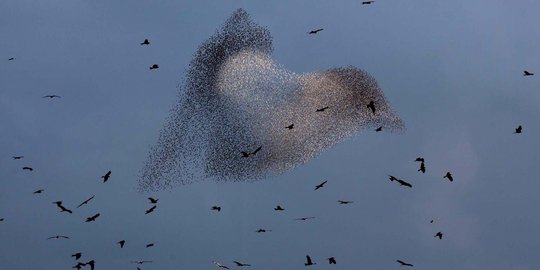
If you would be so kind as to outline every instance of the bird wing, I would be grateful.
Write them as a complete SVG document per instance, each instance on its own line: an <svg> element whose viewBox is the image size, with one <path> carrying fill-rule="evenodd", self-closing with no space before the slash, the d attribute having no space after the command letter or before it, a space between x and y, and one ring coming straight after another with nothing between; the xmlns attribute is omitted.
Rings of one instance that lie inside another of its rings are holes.
<svg viewBox="0 0 540 270"><path fill-rule="evenodd" d="M312 261L309 255L306 255L307 263L310 264L312 263Z"/></svg>

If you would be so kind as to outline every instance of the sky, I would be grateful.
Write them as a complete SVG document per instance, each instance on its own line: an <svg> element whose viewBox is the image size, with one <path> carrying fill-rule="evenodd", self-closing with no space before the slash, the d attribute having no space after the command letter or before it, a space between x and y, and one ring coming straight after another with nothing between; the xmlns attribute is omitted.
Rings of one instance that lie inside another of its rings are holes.
<svg viewBox="0 0 540 270"><path fill-rule="evenodd" d="M0 269L69 269L76 264L70 254L83 252L82 261L96 260L96 269L137 269L131 260L153 260L141 269L214 269L213 260L233 268L233 259L254 265L248 269L301 269L308 253L317 264L312 269L400 269L397 258L414 264L414 269L507 269L518 270L539 269L540 221L537 168L539 160L540 104L539 79L540 73L540 2L534 0L500 1L377 0L371 5L362 5L360 1L231 1L202 1L3 0L0 5L0 219ZM293 72L302 73L343 66L356 66L374 75L391 105L407 126L404 134L364 131L334 146L307 163L278 176L254 182L236 183L216 183L199 179L193 184L148 194L137 192L137 177L176 99L188 65L199 44L212 35L237 8L244 8L257 23L268 28L274 37L274 60ZM61 200L70 209L94 194L96 199L70 214L60 213L52 201ZM390 173L414 184L409 190L387 180ZM149 196L160 198L155 212L145 216ZM426 159L427 173L421 174L413 160L420 155ZM85 218L100 212L101 216L94 223L84 223ZM58 234L72 237L67 240L45 240ZM103 184L100 177L111 169L111 179ZM442 178L448 170L455 176L452 183ZM316 184L328 179L325 188L313 192ZM306 35L307 30L325 28L318 35ZM334 256L339 264L330 266L324 259ZM336 200L352 200L354 204L339 206ZM61 95L61 99L42 99L47 94ZM522 77L523 70L539 73L535 76ZM314 219L302 222L293 219L313 215ZM115 243L125 238L127 244L122 250ZM523 125L523 134L512 134L518 125ZM258 228L272 229L270 233L256 234ZM442 240L432 237L438 231L445 233ZM223 208L219 213L209 209L216 204ZM281 212L272 210L278 204L287 210ZM23 160L12 160L13 155L25 155ZM138 45L147 37L151 46ZM31 192L42 188L46 190L37 196ZM22 170L23 165L35 168L32 172ZM156 247L145 249L145 244L154 242ZM147 69L153 64L159 64L159 70Z"/></svg>

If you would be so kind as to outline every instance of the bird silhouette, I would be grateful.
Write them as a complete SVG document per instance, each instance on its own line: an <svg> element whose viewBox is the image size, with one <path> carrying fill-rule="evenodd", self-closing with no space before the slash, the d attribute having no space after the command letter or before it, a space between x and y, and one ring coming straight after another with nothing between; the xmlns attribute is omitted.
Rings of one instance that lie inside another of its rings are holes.
<svg viewBox="0 0 540 270"><path fill-rule="evenodd" d="M150 66L149 70L150 68L150 70L155 69L159 69L159 65L157 64L152 64L154 65Z"/></svg>
<svg viewBox="0 0 540 270"><path fill-rule="evenodd" d="M434 223L434 220L430 220L430 223Z"/></svg>
<svg viewBox="0 0 540 270"><path fill-rule="evenodd" d="M94 194L93 196L92 196L88 199L84 201L75 208L77 208L81 207L83 205L88 204L88 202L92 200L95 196Z"/></svg>
<svg viewBox="0 0 540 270"><path fill-rule="evenodd" d="M532 76L535 74L533 73L532 73L526 70L523 71L523 76Z"/></svg>
<svg viewBox="0 0 540 270"><path fill-rule="evenodd" d="M399 183L400 183L401 186L404 186L412 188L412 185L409 183L403 180L399 179L395 180Z"/></svg>
<svg viewBox="0 0 540 270"><path fill-rule="evenodd" d="M104 175L100 177L103 179L103 183L107 182L108 181L110 177L112 172L110 170Z"/></svg>
<svg viewBox="0 0 540 270"><path fill-rule="evenodd" d="M100 215L100 213L98 213L93 216L87 218L85 222L91 222L96 221L96 220Z"/></svg>
<svg viewBox="0 0 540 270"><path fill-rule="evenodd" d="M317 190L323 187L327 182L328 181L325 181L316 186L314 190L316 191Z"/></svg>
<svg viewBox="0 0 540 270"><path fill-rule="evenodd" d="M367 106L368 109L369 107L374 115L376 110L375 108L374 101L370 101L368 105Z"/></svg>
<svg viewBox="0 0 540 270"><path fill-rule="evenodd" d="M255 232L260 233L271 232L271 230L265 229L259 229Z"/></svg>
<svg viewBox="0 0 540 270"><path fill-rule="evenodd" d="M322 112L330 108L327 106L324 107L316 110L316 112Z"/></svg>
<svg viewBox="0 0 540 270"><path fill-rule="evenodd" d="M308 255L306 255L306 258L307 262L303 265L308 266L314 265L317 263L313 263L311 257Z"/></svg>
<svg viewBox="0 0 540 270"><path fill-rule="evenodd" d="M150 213L154 211L156 209L157 205L154 206L150 208L151 209L146 210L145 215Z"/></svg>
<svg viewBox="0 0 540 270"><path fill-rule="evenodd" d="M374 130L377 132L383 131L382 130L382 126L381 126L376 129Z"/></svg>
<svg viewBox="0 0 540 270"><path fill-rule="evenodd" d="M316 34L321 31L325 29L319 28L321 29L312 30L309 32L307 33L310 34Z"/></svg>
<svg viewBox="0 0 540 270"><path fill-rule="evenodd" d="M22 168L24 170L33 171L33 168L31 167L26 166Z"/></svg>
<svg viewBox="0 0 540 270"><path fill-rule="evenodd" d="M78 252L78 253L73 254L70 256L75 258L75 260L79 260L81 258L82 254L83 253Z"/></svg>
<svg viewBox="0 0 540 270"><path fill-rule="evenodd" d="M149 197L148 200L149 200L151 204L157 204L157 203L159 199L155 199L151 197Z"/></svg>
<svg viewBox="0 0 540 270"><path fill-rule="evenodd" d="M0 222L5 220L4 219L4 218L0 218Z"/></svg>
<svg viewBox="0 0 540 270"><path fill-rule="evenodd" d="M294 124L291 124L291 125L284 127L290 130L294 128Z"/></svg>
<svg viewBox="0 0 540 270"><path fill-rule="evenodd" d="M240 267L251 266L250 264L242 263L241 263L237 261L233 261L236 265Z"/></svg>
<svg viewBox="0 0 540 270"><path fill-rule="evenodd" d="M388 175L391 182L392 181L398 180L398 178L394 176L390 175Z"/></svg>
<svg viewBox="0 0 540 270"><path fill-rule="evenodd" d="M352 201L346 201L338 200L338 203L341 204L350 204L354 202Z"/></svg>
<svg viewBox="0 0 540 270"><path fill-rule="evenodd" d="M216 267L221 268L228 269L230 268L218 262L215 261L213 262Z"/></svg>
<svg viewBox="0 0 540 270"><path fill-rule="evenodd" d="M254 156L255 155L262 149L262 146L259 147L254 151L250 153L251 152L242 151L241 154L242 152L242 157L248 157L252 155Z"/></svg>
<svg viewBox="0 0 540 270"><path fill-rule="evenodd" d="M44 190L45 189L41 189L34 191L33 194L41 194Z"/></svg>
<svg viewBox="0 0 540 270"><path fill-rule="evenodd" d="M366 5L374 3L376 1L364 1L363 0L362 5Z"/></svg>
<svg viewBox="0 0 540 270"><path fill-rule="evenodd" d="M150 43L148 39L146 39L141 43L139 44L141 45L149 45Z"/></svg>
<svg viewBox="0 0 540 270"><path fill-rule="evenodd" d="M14 156L12 157L14 160L18 160L24 158L24 156Z"/></svg>
<svg viewBox="0 0 540 270"><path fill-rule="evenodd" d="M329 264L337 264L337 263L334 257L330 257L329 259L328 257Z"/></svg>
<svg viewBox="0 0 540 270"><path fill-rule="evenodd" d="M419 157L415 159L415 162L425 162L424 158L420 157Z"/></svg>
<svg viewBox="0 0 540 270"><path fill-rule="evenodd" d="M435 237L439 237L437 238L442 239L443 235L443 233L441 232L437 232L434 236Z"/></svg>
<svg viewBox="0 0 540 270"><path fill-rule="evenodd" d="M286 209L283 208L279 205L278 205L273 209L276 211L283 211Z"/></svg>
<svg viewBox="0 0 540 270"><path fill-rule="evenodd" d="M94 260L90 260L92 261L86 262L87 263L85 264L90 266L90 270L94 270L95 265L95 261Z"/></svg>
<svg viewBox="0 0 540 270"><path fill-rule="evenodd" d="M61 98L61 96L55 95L47 95L42 97L43 98L47 98L52 99L57 98Z"/></svg>
<svg viewBox="0 0 540 270"><path fill-rule="evenodd" d="M135 263L141 265L145 263L152 263L152 261L142 260L138 261L131 261L131 263Z"/></svg>
<svg viewBox="0 0 540 270"><path fill-rule="evenodd" d="M72 211L66 208L62 205L62 201L55 201L57 202L53 202L53 204L56 204L59 209L60 207L61 211L62 212L67 212L71 214L72 214Z"/></svg>
<svg viewBox="0 0 540 270"><path fill-rule="evenodd" d="M211 210L220 212L221 211L221 207L217 206L213 206L212 205Z"/></svg>
<svg viewBox="0 0 540 270"><path fill-rule="evenodd" d="M17 58L12 57L8 59L8 61L12 61L16 59Z"/></svg>
<svg viewBox="0 0 540 270"><path fill-rule="evenodd" d="M413 265L405 262L401 260L395 260L399 263L400 263L401 266L408 266L413 267Z"/></svg>
<svg viewBox="0 0 540 270"><path fill-rule="evenodd" d="M79 262L78 261L77 265L73 266L72 268L78 269L79 270L84 266L87 264Z"/></svg>
<svg viewBox="0 0 540 270"><path fill-rule="evenodd" d="M417 170L423 173L427 172L426 171L426 168L424 162L421 162L420 167L420 168L421 169Z"/></svg>
<svg viewBox="0 0 540 270"><path fill-rule="evenodd" d="M448 180L452 182L453 181L453 177L451 173L449 172L447 172L445 176L442 178L447 178Z"/></svg>
<svg viewBox="0 0 540 270"><path fill-rule="evenodd" d="M57 236L52 236L48 238L47 239L47 240L54 239L70 239L70 237L61 235L55 235Z"/></svg>
<svg viewBox="0 0 540 270"><path fill-rule="evenodd" d="M120 248L123 248L126 242L125 240L122 240L116 243L120 245Z"/></svg>
<svg viewBox="0 0 540 270"><path fill-rule="evenodd" d="M305 221L309 219L313 219L316 217L300 217L302 218L297 218L294 220L298 220Z"/></svg>
<svg viewBox="0 0 540 270"><path fill-rule="evenodd" d="M514 134L517 134L522 133L522 127L520 124L515 130Z"/></svg>
<svg viewBox="0 0 540 270"><path fill-rule="evenodd" d="M149 248L154 246L156 244L152 243L150 243L146 245L146 248Z"/></svg>

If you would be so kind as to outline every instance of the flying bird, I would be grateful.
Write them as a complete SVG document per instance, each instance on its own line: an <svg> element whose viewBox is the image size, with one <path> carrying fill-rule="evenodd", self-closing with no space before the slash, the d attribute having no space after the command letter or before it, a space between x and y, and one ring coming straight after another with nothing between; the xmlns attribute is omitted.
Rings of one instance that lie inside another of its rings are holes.
<svg viewBox="0 0 540 270"><path fill-rule="evenodd" d="M535 74L533 73L532 73L526 70L523 71L523 76L532 76Z"/></svg>
<svg viewBox="0 0 540 270"><path fill-rule="evenodd" d="M399 263L400 263L401 266L408 266L413 267L413 265L405 262L401 260L395 260Z"/></svg>
<svg viewBox="0 0 540 270"><path fill-rule="evenodd" d="M139 44L141 45L149 45L150 43L148 39L146 39L141 43Z"/></svg>
<svg viewBox="0 0 540 270"><path fill-rule="evenodd" d="M248 152L242 151L241 154L242 152L242 157L248 157L252 155L254 156L255 155L262 149L262 146L261 146L259 147L255 150L256 151L250 153Z"/></svg>
<svg viewBox="0 0 540 270"><path fill-rule="evenodd" d="M375 114L376 109L374 103L374 101L370 101L370 102L366 107L371 109L372 113Z"/></svg>
<svg viewBox="0 0 540 270"><path fill-rule="evenodd" d="M9 58L8 61L12 61L16 59L13 57L11 58Z"/></svg>
<svg viewBox="0 0 540 270"><path fill-rule="evenodd" d="M151 204L157 204L157 203L159 199L155 199L151 197L149 197L148 200L149 200Z"/></svg>
<svg viewBox="0 0 540 270"><path fill-rule="evenodd" d="M316 110L316 112L322 112L330 108L327 106L324 107Z"/></svg>
<svg viewBox="0 0 540 270"><path fill-rule="evenodd" d="M41 189L34 191L33 194L41 194L44 190L45 189Z"/></svg>
<svg viewBox="0 0 540 270"><path fill-rule="evenodd" d="M437 238L442 239L443 235L443 233L441 232L437 232L434 236L435 237L439 237Z"/></svg>
<svg viewBox="0 0 540 270"><path fill-rule="evenodd" d="M307 33L310 34L316 34L321 31L325 29L319 28L321 29L312 30L309 32Z"/></svg>
<svg viewBox="0 0 540 270"><path fill-rule="evenodd" d="M363 5L371 4L375 2L376 1L363 1L362 4Z"/></svg>
<svg viewBox="0 0 540 270"><path fill-rule="evenodd" d="M153 247L154 245L154 243L150 243L146 245L146 248Z"/></svg>
<svg viewBox="0 0 540 270"><path fill-rule="evenodd" d="M306 258L307 262L303 265L308 266L314 265L317 263L313 263L310 256L308 255L306 255Z"/></svg>
<svg viewBox="0 0 540 270"><path fill-rule="evenodd" d="M404 186L412 188L412 185L409 183L403 180L399 179L395 180L399 183L400 183L401 186Z"/></svg>
<svg viewBox="0 0 540 270"><path fill-rule="evenodd" d="M381 126L376 129L374 130L377 132L383 131L382 130L382 126Z"/></svg>
<svg viewBox="0 0 540 270"><path fill-rule="evenodd" d="M100 177L103 179L103 183L107 182L108 181L110 177L112 172L110 170L104 175Z"/></svg>
<svg viewBox="0 0 540 270"><path fill-rule="evenodd" d="M100 213L98 213L93 216L87 218L85 222L91 222L96 221L96 220L100 215Z"/></svg>
<svg viewBox="0 0 540 270"><path fill-rule="evenodd" d="M421 162L420 167L420 168L421 169L417 170L423 173L427 172L426 171L426 168L424 162Z"/></svg>
<svg viewBox="0 0 540 270"><path fill-rule="evenodd" d="M514 134L517 134L522 133L522 127L520 124L515 130Z"/></svg>
<svg viewBox="0 0 540 270"><path fill-rule="evenodd" d="M0 218L0 222L5 220L4 219L4 218Z"/></svg>
<svg viewBox="0 0 540 270"><path fill-rule="evenodd" d="M153 261L140 260L142 261L131 261L131 263L135 263L141 265L145 263L150 263Z"/></svg>
<svg viewBox="0 0 540 270"><path fill-rule="evenodd" d="M43 98L47 98L51 99L56 98L62 98L60 96L56 95L47 95L42 97Z"/></svg>
<svg viewBox="0 0 540 270"><path fill-rule="evenodd" d="M93 260L90 261L85 264L88 265L89 265L91 270L94 270L95 265L95 261Z"/></svg>
<svg viewBox="0 0 540 270"><path fill-rule="evenodd" d="M120 245L120 248L123 248L126 242L125 240L122 240L116 243Z"/></svg>
<svg viewBox="0 0 540 270"><path fill-rule="evenodd" d="M159 69L159 65L158 64L154 64L149 68L150 70L155 69Z"/></svg>
<svg viewBox="0 0 540 270"><path fill-rule="evenodd" d="M313 219L316 217L304 217L300 218L296 218L295 220L298 220L305 221L309 219Z"/></svg>
<svg viewBox="0 0 540 270"><path fill-rule="evenodd" d="M291 124L291 125L284 127L290 130L294 128L294 124Z"/></svg>
<svg viewBox="0 0 540 270"><path fill-rule="evenodd" d="M325 181L320 184L316 186L314 190L317 190L323 187L327 182L327 180Z"/></svg>
<svg viewBox="0 0 540 270"><path fill-rule="evenodd" d="M47 238L47 240L54 239L70 239L70 237L61 235L56 235L58 236L54 236Z"/></svg>
<svg viewBox="0 0 540 270"><path fill-rule="evenodd" d="M283 211L286 209L283 208L279 205L278 205L273 209L276 211Z"/></svg>
<svg viewBox="0 0 540 270"><path fill-rule="evenodd" d="M33 168L31 167L26 166L22 168L24 170L33 171Z"/></svg>
<svg viewBox="0 0 540 270"><path fill-rule="evenodd" d="M338 203L341 204L350 204L354 202L352 201L346 201L338 200Z"/></svg>
<svg viewBox="0 0 540 270"><path fill-rule="evenodd" d="M447 178L448 180L452 182L453 181L453 177L451 173L449 172L447 172L445 176L442 178Z"/></svg>
<svg viewBox="0 0 540 270"><path fill-rule="evenodd" d="M81 207L83 205L88 204L88 202L92 200L95 196L94 194L93 196L92 196L88 199L84 201L75 208L77 208Z"/></svg>
<svg viewBox="0 0 540 270"><path fill-rule="evenodd" d="M229 269L227 266L221 264L221 263L215 261L212 263L214 263L216 267L220 268Z"/></svg>
<svg viewBox="0 0 540 270"><path fill-rule="evenodd" d="M329 259L328 257L329 264L337 264L337 263L334 257L330 257Z"/></svg>
<svg viewBox="0 0 540 270"><path fill-rule="evenodd" d="M59 209L60 207L61 211L62 212L67 212L71 214L72 214L72 211L66 208L62 205L62 201L55 201L57 202L53 202L53 204L56 204Z"/></svg>
<svg viewBox="0 0 540 270"><path fill-rule="evenodd" d="M394 176L390 175L388 175L391 182L392 181L398 180L398 178Z"/></svg>
<svg viewBox="0 0 540 270"><path fill-rule="evenodd" d="M271 230L265 229L259 229L255 232L260 233L271 232Z"/></svg>
<svg viewBox="0 0 540 270"><path fill-rule="evenodd" d="M73 254L70 256L75 258L75 260L79 260L81 258L82 254L83 253L78 252L78 253Z"/></svg>
<svg viewBox="0 0 540 270"><path fill-rule="evenodd" d="M221 207L217 206L213 206L212 205L211 210L220 212L221 211Z"/></svg>
<svg viewBox="0 0 540 270"><path fill-rule="evenodd" d="M79 262L78 261L77 265L73 266L72 268L78 269L79 270L84 266L87 264Z"/></svg>
<svg viewBox="0 0 540 270"><path fill-rule="evenodd" d="M424 158L420 157L419 157L415 159L415 162L425 162Z"/></svg>
<svg viewBox="0 0 540 270"><path fill-rule="evenodd" d="M154 211L155 210L157 206L154 206L150 208L151 209L146 210L145 215L150 213Z"/></svg>
<svg viewBox="0 0 540 270"><path fill-rule="evenodd" d="M12 157L14 160L18 160L24 158L24 156L14 156Z"/></svg>
<svg viewBox="0 0 540 270"><path fill-rule="evenodd" d="M241 267L248 266L252 266L249 264L241 263L237 261L233 261L237 266Z"/></svg>

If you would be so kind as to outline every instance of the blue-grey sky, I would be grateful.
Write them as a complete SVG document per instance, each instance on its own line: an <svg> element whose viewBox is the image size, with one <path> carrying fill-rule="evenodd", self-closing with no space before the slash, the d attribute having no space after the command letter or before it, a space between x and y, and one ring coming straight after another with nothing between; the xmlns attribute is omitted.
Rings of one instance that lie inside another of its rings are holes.
<svg viewBox="0 0 540 270"><path fill-rule="evenodd" d="M213 259L233 268L233 259L254 265L249 269L301 269L308 253L317 262L316 269L399 269L396 258L413 263L416 269L468 269L519 270L538 269L540 213L536 209L540 201L537 168L540 157L538 138L540 131L540 83L540 2L533 0L507 1L466 0L444 1L416 0L379 0L368 6L358 1L201 1L5 0L0 2L0 219L0 269L70 269L76 263L69 255L81 251L84 261L94 259L97 269L136 269L130 260L154 260L142 269L214 269ZM137 176L176 99L192 54L238 8L244 8L256 22L270 30L274 38L274 60L290 70L299 73L350 65L360 67L375 76L392 106L408 126L404 134L364 132L336 145L310 162L280 176L252 183L216 183L205 181L151 194L137 193ZM51 202L61 200L70 209L95 193L95 199L88 205L75 210L72 215L60 213ZM414 189L404 189L386 179L389 173L412 182ZM149 215L144 215L150 194L160 199L157 210ZM427 174L417 173L416 156L426 157ZM59 234L70 235L70 240L46 241L47 237ZM95 223L84 223L84 219L100 211L101 215ZM112 169L111 179L104 185L99 176ZM446 171L454 172L453 184L442 178ZM313 187L325 179L329 184L315 193ZM40 97L51 93L63 98L49 101ZM335 255L338 265L330 266L324 260ZM301 223L292 219L304 216L318 217ZM325 28L318 35L306 35L307 30ZM339 199L355 201L350 206L337 205ZM523 69L539 73L535 76L522 77ZM446 233L441 241L432 237L438 230ZM523 135L512 134L517 125L523 125ZM125 238L127 247L119 249L115 242ZM254 233L259 227L274 230L266 234ZM222 207L220 214L209 210L214 204ZM152 72L147 68L156 62L161 69ZM284 206L285 212L272 211L277 204ZM146 37L151 43L150 47L139 46ZM33 166L34 172L21 171L22 166ZM25 155L23 160L12 160L11 155ZM147 250L143 245L155 241L156 246ZM31 193L40 188L46 189L40 196Z"/></svg>

